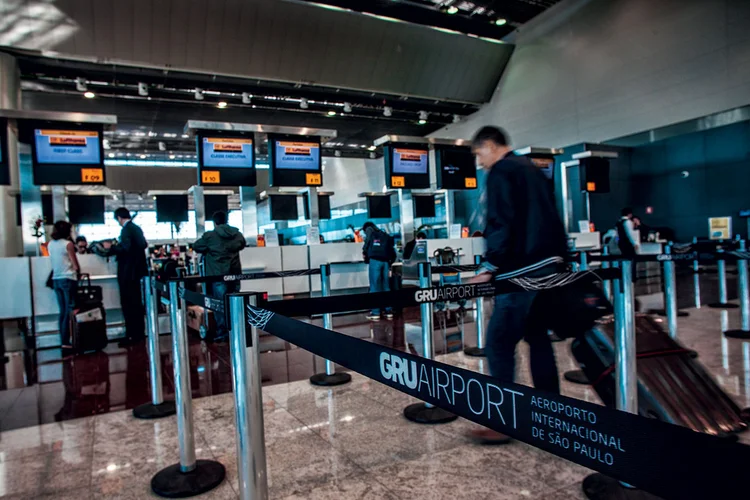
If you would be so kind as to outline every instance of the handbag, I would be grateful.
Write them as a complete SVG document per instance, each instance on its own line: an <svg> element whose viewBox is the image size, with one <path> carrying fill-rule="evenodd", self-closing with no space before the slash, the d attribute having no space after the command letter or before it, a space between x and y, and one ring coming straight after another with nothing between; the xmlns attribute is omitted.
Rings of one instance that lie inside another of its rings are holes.
<svg viewBox="0 0 750 500"><path fill-rule="evenodd" d="M49 275L45 283L46 287L50 289L54 290L54 284L53 275L53 271L50 271Z"/></svg>

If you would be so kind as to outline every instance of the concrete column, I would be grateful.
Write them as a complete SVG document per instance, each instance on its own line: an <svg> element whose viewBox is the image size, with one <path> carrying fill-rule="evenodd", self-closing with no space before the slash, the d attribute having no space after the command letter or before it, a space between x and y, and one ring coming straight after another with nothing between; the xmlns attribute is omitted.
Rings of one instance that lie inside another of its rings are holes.
<svg viewBox="0 0 750 500"><path fill-rule="evenodd" d="M11 182L11 186L0 186L0 232L3 236L0 240L0 257L12 257L22 253L21 234L21 229L16 226L16 207L14 193L17 193L19 184L17 147L15 143L15 133L11 133L9 142L7 155L9 163ZM17 63L14 57L8 54L0 53L0 109L21 109L21 96L20 73ZM1 133L8 133L4 129Z"/></svg>

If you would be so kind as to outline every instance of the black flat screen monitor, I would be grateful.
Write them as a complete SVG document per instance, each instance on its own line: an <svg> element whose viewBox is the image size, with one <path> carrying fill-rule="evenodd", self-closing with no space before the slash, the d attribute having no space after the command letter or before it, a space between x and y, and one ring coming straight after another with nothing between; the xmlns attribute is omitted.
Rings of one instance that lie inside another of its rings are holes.
<svg viewBox="0 0 750 500"><path fill-rule="evenodd" d="M223 212L228 213L228 196L224 195L205 195L204 198L205 214L206 220L210 220L216 212Z"/></svg>
<svg viewBox="0 0 750 500"><path fill-rule="evenodd" d="M437 174L438 188L456 190L477 189L477 179L476 160L469 147L439 147L436 152L437 164Z"/></svg>
<svg viewBox="0 0 750 500"><path fill-rule="evenodd" d="M94 196L70 195L68 198L68 211L69 221L73 224L105 224L105 200L104 196Z"/></svg>
<svg viewBox="0 0 750 500"><path fill-rule="evenodd" d="M318 205L319 219L324 220L331 219L330 195L320 194L318 196ZM310 220L309 198L308 194L304 192L303 197L303 205L304 209L305 219Z"/></svg>
<svg viewBox="0 0 750 500"><path fill-rule="evenodd" d="M255 186L257 182L253 137L251 133L245 134L237 132L200 131L197 136L198 162L198 181L200 185L213 186Z"/></svg>
<svg viewBox="0 0 750 500"><path fill-rule="evenodd" d="M9 162L8 153L8 133L7 120L0 117L0 185L10 185L11 183Z"/></svg>
<svg viewBox="0 0 750 500"><path fill-rule="evenodd" d="M430 183L429 170L429 148L423 144L391 143L384 148L384 161L386 169L386 181L389 188L402 188L407 189L428 188Z"/></svg>
<svg viewBox="0 0 750 500"><path fill-rule="evenodd" d="M367 202L368 218L377 218L388 219L392 218L391 205L391 200L389 195L375 195L367 197Z"/></svg>
<svg viewBox="0 0 750 500"><path fill-rule="evenodd" d="M155 201L157 217L157 222L164 222L173 223L186 222L189 220L188 213L188 195L157 195Z"/></svg>
<svg viewBox="0 0 750 500"><path fill-rule="evenodd" d="M297 195L269 195L270 211L270 216L272 221L294 220L298 220L299 216L298 212Z"/></svg>
<svg viewBox="0 0 750 500"><path fill-rule="evenodd" d="M35 185L104 185L106 180L103 159L103 128L99 126L87 126L64 123L36 123L23 132L27 139L31 142Z"/></svg>
<svg viewBox="0 0 750 500"><path fill-rule="evenodd" d="M305 136L268 134L268 153L270 168L270 186L293 187L316 186L322 186L322 163L320 138L313 136Z"/></svg>
<svg viewBox="0 0 750 500"><path fill-rule="evenodd" d="M413 217L420 218L436 217L435 199L433 195L425 196L427 195L413 195L415 213Z"/></svg>

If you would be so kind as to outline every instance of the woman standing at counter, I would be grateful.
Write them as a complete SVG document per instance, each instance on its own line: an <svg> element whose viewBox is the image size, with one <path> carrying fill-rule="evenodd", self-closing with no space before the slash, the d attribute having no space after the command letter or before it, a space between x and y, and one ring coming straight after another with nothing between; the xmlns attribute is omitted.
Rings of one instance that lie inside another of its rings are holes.
<svg viewBox="0 0 750 500"><path fill-rule="evenodd" d="M59 318L59 326L62 348L66 350L72 350L70 326L70 320L73 309L80 267L77 258L75 245L71 239L72 225L66 221L57 221L54 225L52 240L47 244L52 265L52 279L60 311Z"/></svg>

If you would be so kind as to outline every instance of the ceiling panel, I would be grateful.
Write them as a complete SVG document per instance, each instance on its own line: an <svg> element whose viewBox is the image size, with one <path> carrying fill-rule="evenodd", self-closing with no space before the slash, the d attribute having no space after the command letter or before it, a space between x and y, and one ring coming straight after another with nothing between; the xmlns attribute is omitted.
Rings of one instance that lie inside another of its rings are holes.
<svg viewBox="0 0 750 500"><path fill-rule="evenodd" d="M36 50L52 50L66 56L93 58L102 61L149 65L219 74L288 81L475 103L485 102L490 98L511 53L512 46L456 34L443 33L427 27L387 21L355 13L333 11L309 5L275 0L147 0L62 0L51 2L0 0L0 13L14 21L14 29L0 32L0 45ZM480 64L473 64L472 54L481 54ZM454 75L463 75L459 82Z"/></svg>

